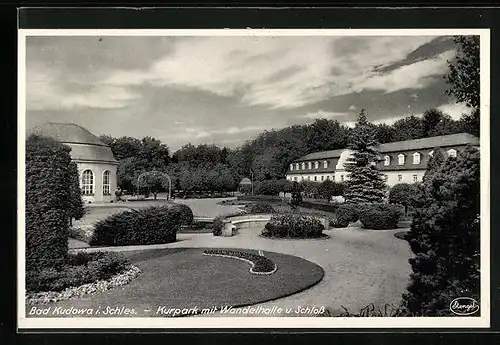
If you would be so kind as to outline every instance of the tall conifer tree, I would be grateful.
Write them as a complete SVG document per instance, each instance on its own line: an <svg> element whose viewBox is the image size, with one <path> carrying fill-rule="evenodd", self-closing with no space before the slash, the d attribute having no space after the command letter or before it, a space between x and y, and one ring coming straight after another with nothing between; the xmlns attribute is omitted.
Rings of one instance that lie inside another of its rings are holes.
<svg viewBox="0 0 500 345"><path fill-rule="evenodd" d="M376 164L378 157L378 153L376 150L378 143L375 138L376 133L373 130L373 128L367 120L364 108L360 113L355 127L352 131L349 140L349 149L354 151L352 156L347 161L345 165L346 171L350 173L346 184L345 201L349 203L382 202L386 194L386 185L381 173L377 169Z"/></svg>

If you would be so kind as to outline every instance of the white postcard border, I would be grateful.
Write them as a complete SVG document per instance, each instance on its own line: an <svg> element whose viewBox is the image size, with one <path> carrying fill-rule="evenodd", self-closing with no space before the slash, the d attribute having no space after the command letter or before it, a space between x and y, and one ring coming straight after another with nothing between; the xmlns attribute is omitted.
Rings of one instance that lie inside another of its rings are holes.
<svg viewBox="0 0 500 345"><path fill-rule="evenodd" d="M132 328L160 328L164 329L209 328L223 329L232 328L369 328L486 328L490 327L490 185L490 125L489 121L490 109L490 29L484 29L153 29L18 29L18 165L17 240L18 306L18 329L34 329L115 328L119 329ZM359 318L340 317L336 318L310 317L224 317L199 317L163 318L159 317L133 318L27 318L25 314L25 198L25 170L26 60L26 37L31 36L243 36L413 36L480 35L480 50L481 136L480 141L481 167L481 228L480 243L481 265L481 317L381 317Z"/></svg>

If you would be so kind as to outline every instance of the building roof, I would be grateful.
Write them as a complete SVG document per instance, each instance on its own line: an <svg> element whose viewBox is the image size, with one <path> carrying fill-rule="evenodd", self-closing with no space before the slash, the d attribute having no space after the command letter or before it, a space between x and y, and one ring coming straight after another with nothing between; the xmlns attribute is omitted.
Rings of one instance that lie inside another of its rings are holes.
<svg viewBox="0 0 500 345"><path fill-rule="evenodd" d="M469 144L479 146L479 138L467 133L459 133L457 134L445 135L418 139L394 142L379 145L378 149L380 153L426 149L438 147L445 147L450 146L465 145Z"/></svg>
<svg viewBox="0 0 500 345"><path fill-rule="evenodd" d="M251 180L248 178L243 178L240 183L241 184L251 184Z"/></svg>
<svg viewBox="0 0 500 345"><path fill-rule="evenodd" d="M73 160L80 161L117 163L109 146L100 141L97 137L86 129L76 124L70 123L47 123L34 128L28 131L28 135L34 134L35 135L49 137L62 143L70 147L71 151L70 153Z"/></svg>
<svg viewBox="0 0 500 345"><path fill-rule="evenodd" d="M437 147L457 146L471 144L469 145L479 146L479 138L467 133L460 133L456 134L446 135L418 139L394 142L382 144L377 148L380 153L384 153L415 150L426 149L431 149ZM345 149L340 149L338 150L324 151L311 153L295 160L292 162L298 162L314 160L318 160L332 158L338 158Z"/></svg>
<svg viewBox="0 0 500 345"><path fill-rule="evenodd" d="M311 153L294 160L294 162L310 161L315 160L319 160L331 158L338 158L342 155L340 154L346 149L340 149L336 150L332 150Z"/></svg>

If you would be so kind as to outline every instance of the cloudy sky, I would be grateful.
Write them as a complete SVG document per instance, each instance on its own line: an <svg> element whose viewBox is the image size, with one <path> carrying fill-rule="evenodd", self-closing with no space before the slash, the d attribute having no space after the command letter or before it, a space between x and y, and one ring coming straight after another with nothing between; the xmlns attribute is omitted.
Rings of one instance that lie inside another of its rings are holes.
<svg viewBox="0 0 500 345"><path fill-rule="evenodd" d="M447 70L447 61L454 57L456 48L450 37L422 36L389 37L385 36L361 37L357 36L265 37L235 36L185 37L35 37L27 37L26 96L27 100L26 129L48 122L67 122L78 123L97 135L130 136L141 138L148 135L161 139L174 151L186 143L212 143L236 147L264 130L312 122L316 118L335 119L343 123L352 123L361 108L365 108L370 121L391 123L397 119L413 114L418 115L430 107L437 107L457 119L466 109L444 94L446 86L443 75Z"/></svg>

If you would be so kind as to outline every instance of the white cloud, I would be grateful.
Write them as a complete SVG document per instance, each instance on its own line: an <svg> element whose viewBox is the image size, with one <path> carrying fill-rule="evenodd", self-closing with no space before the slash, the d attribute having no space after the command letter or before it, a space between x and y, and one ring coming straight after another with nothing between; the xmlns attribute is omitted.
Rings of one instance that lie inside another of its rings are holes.
<svg viewBox="0 0 500 345"><path fill-rule="evenodd" d="M451 103L447 104L443 104L436 109L440 110L444 113L450 115L453 119L457 120L461 118L462 114L470 114L472 111L472 109L468 107L463 103Z"/></svg>
<svg viewBox="0 0 500 345"><path fill-rule="evenodd" d="M128 90L128 89L118 85L97 84L93 85L87 84L80 84L77 80L77 76L73 76L76 81L70 81L58 75L57 71L49 69L44 66L34 65L27 74L26 89L27 110L61 109L70 110L82 107L98 108L107 109L120 108L128 105L129 102L139 98L139 95Z"/></svg>
<svg viewBox="0 0 500 345"><path fill-rule="evenodd" d="M345 94L365 88L373 89L394 90L413 86L420 87L425 83L424 78L436 72L437 67L429 68L425 65L425 61L402 67L386 75L379 75L372 70L376 66L390 65L402 59L419 46L433 39L432 37L356 37L352 43L354 49L356 44L362 47L359 51L347 52L334 48L345 44L347 38L337 37L203 37L177 41L173 53L164 57L145 70L116 70L104 82L113 85L123 86L148 84L160 87L166 85L182 88L203 90L221 96L237 96L246 104L268 106L272 108L293 108L317 102L333 96Z"/></svg>
<svg viewBox="0 0 500 345"><path fill-rule="evenodd" d="M388 93L403 89L415 89L424 88L430 85L434 81L429 76L443 75L447 68L447 60L451 59L455 53L454 51L448 51L433 58L425 60L419 61L413 64L400 67L386 74L375 74L369 77L357 86L357 90L361 91L365 89L382 90Z"/></svg>
<svg viewBox="0 0 500 345"><path fill-rule="evenodd" d="M320 110L321 111L307 113L307 114L303 116L306 118L316 119L321 118L325 118L329 119L337 117L347 116L349 114L346 112L332 112Z"/></svg>

